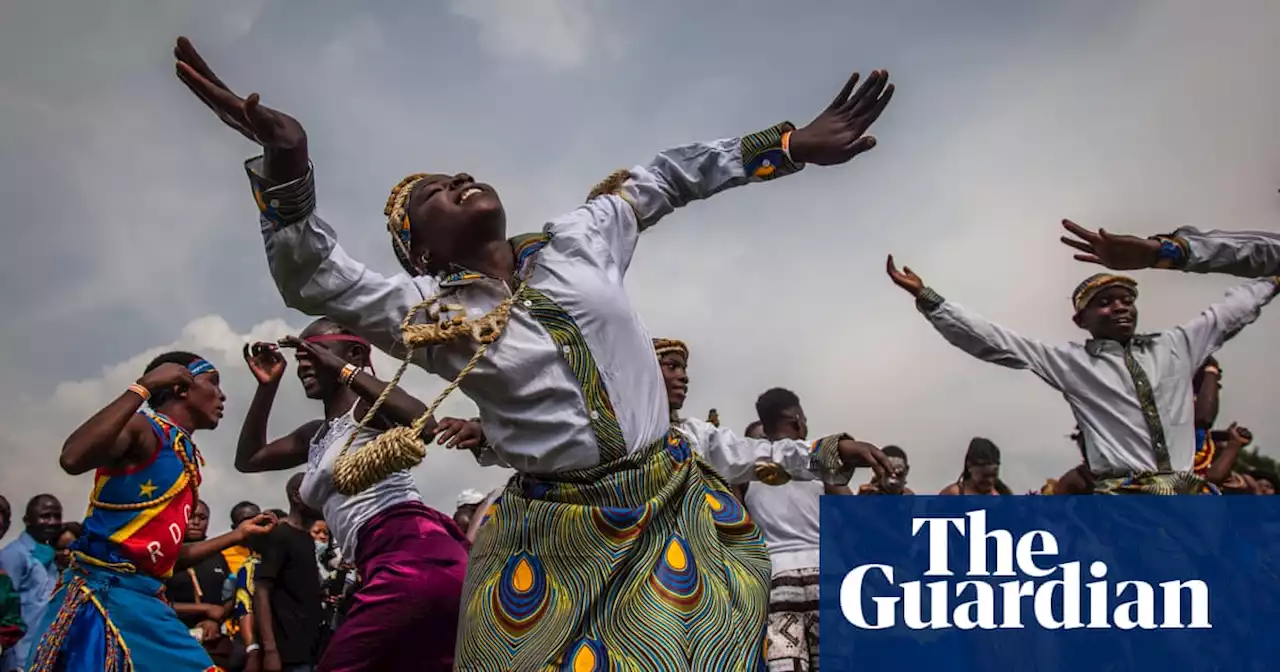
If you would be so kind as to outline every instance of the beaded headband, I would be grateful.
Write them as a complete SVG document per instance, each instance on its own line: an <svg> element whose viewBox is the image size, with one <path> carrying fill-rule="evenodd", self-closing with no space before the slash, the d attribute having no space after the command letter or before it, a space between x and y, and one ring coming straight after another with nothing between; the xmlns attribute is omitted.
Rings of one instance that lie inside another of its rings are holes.
<svg viewBox="0 0 1280 672"><path fill-rule="evenodd" d="M1137 282L1130 277L1108 273L1098 273L1086 279L1077 286L1072 295L1072 303L1076 312L1082 311L1096 295L1104 289L1113 286L1122 286L1127 288L1137 295Z"/></svg>
<svg viewBox="0 0 1280 672"><path fill-rule="evenodd" d="M416 173L405 177L392 189L383 213L387 218L387 226L392 238L394 253L405 271L413 275L426 273L426 263L429 257L426 251L416 263L411 254L411 223L406 207L414 189L422 180L442 176L438 174Z"/></svg>
<svg viewBox="0 0 1280 672"><path fill-rule="evenodd" d="M216 368L209 362L201 358L197 358L187 366L188 370L192 376L197 376L202 374L216 372Z"/></svg>
<svg viewBox="0 0 1280 672"><path fill-rule="evenodd" d="M653 339L653 345L656 355L660 358L666 354L677 353L683 356L687 361L689 357L689 351L687 345L682 341L675 339Z"/></svg>

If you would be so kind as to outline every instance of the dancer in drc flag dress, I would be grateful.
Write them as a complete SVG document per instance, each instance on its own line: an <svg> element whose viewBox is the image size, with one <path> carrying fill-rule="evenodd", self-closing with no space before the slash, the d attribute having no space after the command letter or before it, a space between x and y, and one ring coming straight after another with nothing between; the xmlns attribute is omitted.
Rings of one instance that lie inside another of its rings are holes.
<svg viewBox="0 0 1280 672"><path fill-rule="evenodd" d="M182 545L187 522L198 499L201 457L189 435L196 430L214 430L222 416L224 397L219 386L219 372L207 361L191 353L173 352L155 358L139 381L77 429L65 442L60 461L63 469L71 476L96 471L82 537L72 545L72 560L37 631L43 633L28 662L29 672L201 672L216 669L199 641L188 630L164 598L163 583L172 573L273 528L274 519L264 514L243 522L236 530L213 539Z"/></svg>

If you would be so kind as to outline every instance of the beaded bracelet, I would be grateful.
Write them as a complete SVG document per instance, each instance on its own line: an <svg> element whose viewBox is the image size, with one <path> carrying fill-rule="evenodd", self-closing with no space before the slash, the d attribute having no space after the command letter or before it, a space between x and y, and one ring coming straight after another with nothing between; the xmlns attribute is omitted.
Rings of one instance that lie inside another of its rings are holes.
<svg viewBox="0 0 1280 672"><path fill-rule="evenodd" d="M358 370L353 364L346 364L342 369L339 375L339 382L344 386L350 386Z"/></svg>
<svg viewBox="0 0 1280 672"><path fill-rule="evenodd" d="M135 393L142 397L143 401L149 401L151 394L147 388L137 383L135 383L128 386L127 390Z"/></svg>

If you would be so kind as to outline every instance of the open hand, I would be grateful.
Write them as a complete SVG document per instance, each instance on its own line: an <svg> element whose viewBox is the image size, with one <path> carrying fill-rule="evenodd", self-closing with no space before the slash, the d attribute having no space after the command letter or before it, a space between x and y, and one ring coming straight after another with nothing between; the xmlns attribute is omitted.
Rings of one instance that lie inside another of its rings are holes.
<svg viewBox="0 0 1280 672"><path fill-rule="evenodd" d="M1062 222L1063 227L1078 238L1064 236L1059 240L1066 245L1080 251L1074 258L1079 261L1096 264L1115 270L1134 270L1154 267L1158 263L1161 243L1156 240L1126 235L1113 234L1101 229L1094 232L1080 226L1065 218Z"/></svg>
<svg viewBox="0 0 1280 672"><path fill-rule="evenodd" d="M465 420L454 418L445 418L437 423L436 436L437 445L442 445L450 449L473 449L481 445L484 439L483 431L479 422Z"/></svg>
<svg viewBox="0 0 1280 672"><path fill-rule="evenodd" d="M904 267L900 272L897 268L893 256L889 255L886 262L886 271L892 281L912 295L918 297L924 287L922 279L913 272L909 267Z"/></svg>
<svg viewBox="0 0 1280 672"><path fill-rule="evenodd" d="M160 391L176 388L184 389L190 387L194 382L194 377L186 366L171 362L162 364L148 372L138 379L137 383L147 389L153 395Z"/></svg>
<svg viewBox="0 0 1280 672"><path fill-rule="evenodd" d="M254 517L243 521L236 527L236 532L241 536L242 540L254 536L268 533L274 528L277 523L275 516L269 513L262 513Z"/></svg>
<svg viewBox="0 0 1280 672"><path fill-rule="evenodd" d="M790 156L796 163L813 163L819 165L835 165L844 163L875 146L875 138L865 134L891 100L896 87L888 82L888 71L874 70L861 87L853 91L861 75L855 72L829 106L806 127L795 130L791 135L789 145Z"/></svg>
<svg viewBox="0 0 1280 672"><path fill-rule="evenodd" d="M258 93L252 93L246 98L239 97L214 73L187 38L179 36L174 50L177 77L228 126L267 150L268 172L274 180L287 181L301 177L307 169L307 137L302 125L291 116L260 104ZM284 167L283 172L296 174L274 174L272 164Z"/></svg>
<svg viewBox="0 0 1280 672"><path fill-rule="evenodd" d="M276 345L269 343L259 342L252 345L246 344L243 351L244 358L251 372L261 385L275 384L280 381L287 367L287 363Z"/></svg>

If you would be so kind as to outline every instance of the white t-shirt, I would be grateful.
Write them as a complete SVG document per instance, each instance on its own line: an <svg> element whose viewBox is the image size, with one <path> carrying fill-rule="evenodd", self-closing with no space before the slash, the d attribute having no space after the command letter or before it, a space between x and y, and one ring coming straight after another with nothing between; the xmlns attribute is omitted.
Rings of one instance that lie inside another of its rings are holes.
<svg viewBox="0 0 1280 672"><path fill-rule="evenodd" d="M758 482L749 483L745 500L746 507L763 534L769 551L774 575L787 571L819 567L819 533L820 499L824 492L824 484L819 481L791 481L784 484L773 486Z"/></svg>
<svg viewBox="0 0 1280 672"><path fill-rule="evenodd" d="M363 524L380 512L392 506L411 501L423 501L408 470L397 472L366 490L352 496L340 494L333 482L334 464L349 436L357 427L353 406L347 413L324 424L311 441L306 472L300 490L301 499L310 507L322 512L334 540L346 558L355 560L359 529ZM349 452L356 453L381 432L365 427L359 432Z"/></svg>

